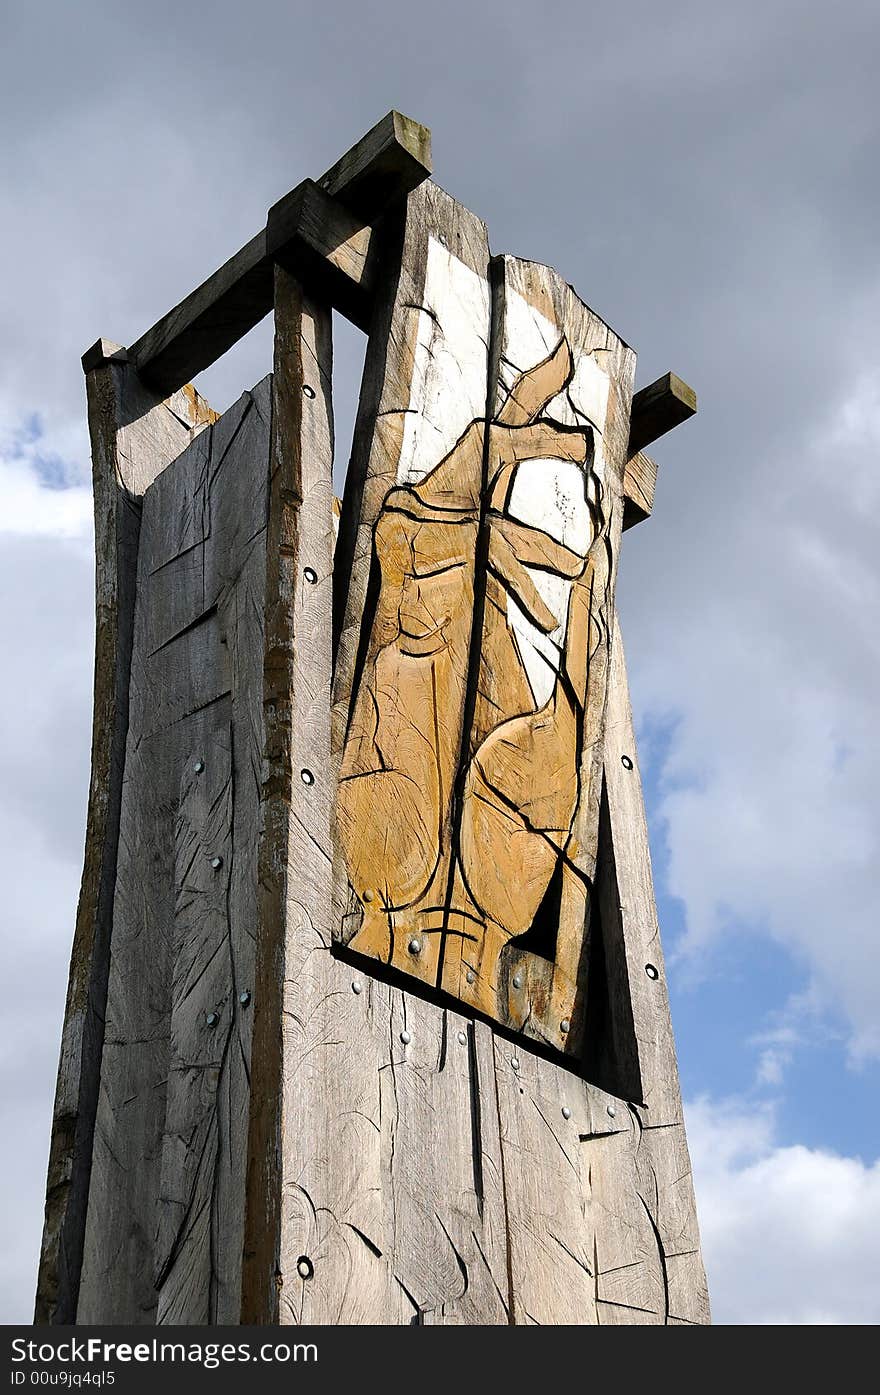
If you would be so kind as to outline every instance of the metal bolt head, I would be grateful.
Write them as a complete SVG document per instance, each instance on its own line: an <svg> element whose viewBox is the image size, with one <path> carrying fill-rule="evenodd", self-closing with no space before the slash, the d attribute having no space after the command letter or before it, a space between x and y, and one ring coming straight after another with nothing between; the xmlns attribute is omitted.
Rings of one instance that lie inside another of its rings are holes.
<svg viewBox="0 0 880 1395"><path fill-rule="evenodd" d="M307 582L312 585L316 584L318 579L316 571L312 567L306 566L304 569L304 577Z"/></svg>
<svg viewBox="0 0 880 1395"><path fill-rule="evenodd" d="M310 399L314 399L316 395L314 388L307 384L304 384L302 391L305 396Z"/></svg>
<svg viewBox="0 0 880 1395"><path fill-rule="evenodd" d="M408 942L408 950L410 954L415 955L421 952L422 944L420 938L414 937Z"/></svg>
<svg viewBox="0 0 880 1395"><path fill-rule="evenodd" d="M219 870L223 864L223 859L221 855L216 855L211 858L210 863L213 870Z"/></svg>
<svg viewBox="0 0 880 1395"><path fill-rule="evenodd" d="M512 1057L510 1062L511 1066L514 1071L518 1071L520 1067L520 1061L517 1056Z"/></svg>
<svg viewBox="0 0 880 1395"><path fill-rule="evenodd" d="M514 988L518 989L522 987L522 976L518 973L514 975L512 981Z"/></svg>
<svg viewBox="0 0 880 1395"><path fill-rule="evenodd" d="M362 991L362 984L358 980L353 981L351 986L352 990L355 995L360 995Z"/></svg>
<svg viewBox="0 0 880 1395"><path fill-rule="evenodd" d="M458 1034L458 1040L461 1045L465 1045L467 1040L465 1032L461 1031Z"/></svg>
<svg viewBox="0 0 880 1395"><path fill-rule="evenodd" d="M466 973L466 980L468 984L472 984L475 980L476 976L474 970L468 969Z"/></svg>
<svg viewBox="0 0 880 1395"><path fill-rule="evenodd" d="M368 888L363 891L362 895L362 899L365 903L369 903L373 901L374 897L374 892Z"/></svg>
<svg viewBox="0 0 880 1395"><path fill-rule="evenodd" d="M567 1034L570 1030L570 1023L569 1019L563 1019L560 1024L560 1030L563 1034Z"/></svg>
<svg viewBox="0 0 880 1395"><path fill-rule="evenodd" d="M301 779L304 785L309 786L314 785L315 777L311 770L305 768L301 770Z"/></svg>
<svg viewBox="0 0 880 1395"><path fill-rule="evenodd" d="M571 1117L571 1109L567 1106L563 1106L561 1112L564 1119L569 1120Z"/></svg>
<svg viewBox="0 0 880 1395"><path fill-rule="evenodd" d="M303 1279L309 1279L313 1276L314 1268L310 1260L305 1256L301 1256L297 1262L297 1273Z"/></svg>
<svg viewBox="0 0 880 1395"><path fill-rule="evenodd" d="M628 771L630 771L634 768L632 759L627 755L621 755L621 762L624 768Z"/></svg>
<svg viewBox="0 0 880 1395"><path fill-rule="evenodd" d="M645 971L649 979L656 981L659 977L659 970L651 963L645 965Z"/></svg>
<svg viewBox="0 0 880 1395"><path fill-rule="evenodd" d="M406 1029L400 1033L400 1041L405 1045L409 1045L412 1039L411 1034Z"/></svg>
<svg viewBox="0 0 880 1395"><path fill-rule="evenodd" d="M606 1111L609 1117L613 1119L616 1115L616 1110L614 1106L609 1104Z"/></svg>
<svg viewBox="0 0 880 1395"><path fill-rule="evenodd" d="M251 1000L251 994L249 990L243 990L239 995L239 1003L244 1007L248 1006Z"/></svg>
<svg viewBox="0 0 880 1395"><path fill-rule="evenodd" d="M212 1027L216 1026L219 1020L219 1015L215 1012L208 1012L205 1017L205 1022L208 1027Z"/></svg>
<svg viewBox="0 0 880 1395"><path fill-rule="evenodd" d="M205 768L205 762L200 758L194 761L193 766L193 771L197 774L202 773Z"/></svg>

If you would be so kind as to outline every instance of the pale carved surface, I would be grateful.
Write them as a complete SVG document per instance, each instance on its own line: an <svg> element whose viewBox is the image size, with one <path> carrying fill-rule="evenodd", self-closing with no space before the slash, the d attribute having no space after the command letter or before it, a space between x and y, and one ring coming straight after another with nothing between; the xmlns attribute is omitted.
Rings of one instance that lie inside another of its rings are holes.
<svg viewBox="0 0 880 1395"><path fill-rule="evenodd" d="M578 905L584 927L588 889L573 825L580 797L581 743L596 612L608 594L607 522L595 432L571 389L579 367L564 334L547 356L513 378L491 423L473 420L450 452L420 480L390 488L374 528L374 557L381 577L370 637L342 756L337 807L337 833L362 915L348 947L420 976L487 1013L518 1026L512 970L529 964L503 951L529 930L545 964L551 963L562 901ZM554 965L558 1020L570 1022L577 1002L578 959Z"/></svg>

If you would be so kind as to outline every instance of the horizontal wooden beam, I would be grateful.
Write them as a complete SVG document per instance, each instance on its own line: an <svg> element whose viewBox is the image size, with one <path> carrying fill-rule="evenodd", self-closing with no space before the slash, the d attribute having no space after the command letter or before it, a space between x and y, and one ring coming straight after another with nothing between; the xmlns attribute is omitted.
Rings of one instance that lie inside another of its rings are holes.
<svg viewBox="0 0 880 1395"><path fill-rule="evenodd" d="M376 216L378 211L418 186L432 172L431 130L396 111L391 111L317 181L322 189L368 220Z"/></svg>
<svg viewBox="0 0 880 1395"><path fill-rule="evenodd" d="M204 370L271 311L273 302L273 268L275 259L303 253L302 273L318 279L321 291L337 309L363 327L369 315L368 225L390 204L404 196L431 174L430 131L398 112L390 112L316 183L308 180L271 208L266 227L184 300L161 319L129 349L129 355L143 379L156 391L166 396ZM283 228L288 228L289 242L280 241ZM274 244L269 246L269 227ZM294 215L301 220L293 227Z"/></svg>
<svg viewBox="0 0 880 1395"><path fill-rule="evenodd" d="M629 458L625 467L623 483L624 504L623 529L626 530L649 517L652 511L658 470L657 463L642 450Z"/></svg>
<svg viewBox="0 0 880 1395"><path fill-rule="evenodd" d="M167 396L211 364L261 320L272 308L273 267L265 253L265 228L177 306L165 315L129 349L129 355L144 381L160 395Z"/></svg>
<svg viewBox="0 0 880 1395"><path fill-rule="evenodd" d="M306 181L269 211L266 229L266 256L271 261L280 261L302 279L316 297L321 298L364 330L368 329L375 283L372 228L362 218L311 181Z"/></svg>
<svg viewBox="0 0 880 1395"><path fill-rule="evenodd" d="M628 457L630 457L696 413L697 407L696 392L676 374L670 372L635 394L632 400Z"/></svg>

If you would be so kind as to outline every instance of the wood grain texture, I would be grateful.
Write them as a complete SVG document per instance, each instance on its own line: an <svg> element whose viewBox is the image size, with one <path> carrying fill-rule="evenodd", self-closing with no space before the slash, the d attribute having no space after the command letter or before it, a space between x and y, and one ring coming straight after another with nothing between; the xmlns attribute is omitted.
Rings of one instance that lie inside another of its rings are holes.
<svg viewBox="0 0 880 1395"><path fill-rule="evenodd" d="M665 1311L668 1322L704 1323L709 1321L708 1295L701 1256L696 1208L683 1119L678 1073L652 877L649 845L622 642L618 624L614 635L604 750L605 785L609 840L609 874L603 894L603 934L606 940L606 956L614 962L611 990L631 1013L639 1063L642 1095L630 1098L638 1145L635 1153L636 1195L651 1214L667 1300Z"/></svg>
<svg viewBox="0 0 880 1395"><path fill-rule="evenodd" d="M638 451L627 460L623 480L624 506L623 529L626 530L649 517L652 512L658 471L657 463L643 451Z"/></svg>
<svg viewBox="0 0 880 1395"><path fill-rule="evenodd" d="M283 267L277 278L273 501L270 512L266 693L268 757L261 849L261 948L255 1030L243 1321L395 1323L507 1320L497 1118L490 1041L486 1030L363 975L331 954L332 901L330 816L333 790L329 721L332 524L332 429L329 396L329 317L311 304Z"/></svg>
<svg viewBox="0 0 880 1395"><path fill-rule="evenodd" d="M35 1311L37 1323L71 1323L76 1317L101 1061L129 696L129 680L142 494L151 482L216 415L192 389L165 402L143 390L122 348L102 339L88 353L86 382L93 468L96 560L96 632L92 750L84 867L75 927L51 1137L46 1209Z"/></svg>
<svg viewBox="0 0 880 1395"><path fill-rule="evenodd" d="M393 109L387 114L317 181L327 193L340 198L350 209L371 218L378 209L403 198L425 180L432 171L430 129Z"/></svg>
<svg viewBox="0 0 880 1395"><path fill-rule="evenodd" d="M634 394L632 401L632 412L629 439L628 455L633 455L695 414L697 407L696 392L676 374L670 372Z"/></svg>
<svg viewBox="0 0 880 1395"><path fill-rule="evenodd" d="M256 890L257 770L261 749L261 665L270 399L268 381L243 398L162 472L144 494L138 565L128 724L100 1089L77 1320L81 1322L220 1322L236 1320L239 1310L250 1026L253 971Z"/></svg>
<svg viewBox="0 0 880 1395"><path fill-rule="evenodd" d="M486 231L471 218L468 238L455 237L471 216L430 184L410 198L398 287L383 342L385 362L367 367L365 413L375 413L375 429L364 465L356 461L343 512L344 542L352 548L347 612L337 658L335 698L340 772L336 809L338 938L351 952L374 957L555 1048L579 1055L586 990L584 945L598 833L599 757L634 356L551 269L509 258L497 259L491 305ZM378 366L383 387L378 404L368 394Z"/></svg>
<svg viewBox="0 0 880 1395"><path fill-rule="evenodd" d="M337 199L333 199L312 181L306 181L269 212L266 233L267 254L285 264L309 290L313 298L326 303L364 330L369 328L375 287L375 256L370 255L374 228Z"/></svg>
<svg viewBox="0 0 880 1395"><path fill-rule="evenodd" d="M634 1090L605 1090L535 1055L526 1042L513 1047L496 1036L495 1049L514 1321L521 1323L569 1322L602 1325L704 1324L710 1319L651 877L650 858L620 632L614 623L603 747L604 793L597 889L609 976L608 992L619 1000L606 1009L605 1021L629 1014L636 1045L638 1074Z"/></svg>

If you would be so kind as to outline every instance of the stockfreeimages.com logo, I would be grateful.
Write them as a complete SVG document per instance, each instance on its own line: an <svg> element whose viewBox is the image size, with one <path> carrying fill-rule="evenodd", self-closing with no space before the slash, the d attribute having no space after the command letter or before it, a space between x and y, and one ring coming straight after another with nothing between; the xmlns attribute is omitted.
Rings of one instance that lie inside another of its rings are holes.
<svg viewBox="0 0 880 1395"><path fill-rule="evenodd" d="M67 1339L56 1342L17 1338L12 1341L12 1362L20 1367L22 1363L32 1366L61 1363L67 1366L88 1365L108 1366L117 1363L163 1363L196 1364L208 1369L215 1369L221 1365L248 1362L318 1362L317 1344L273 1342L253 1346L249 1343L187 1342L166 1342L155 1338L137 1343L107 1341L100 1338ZM12 1384L34 1383L35 1371L17 1369L12 1372Z"/></svg>

